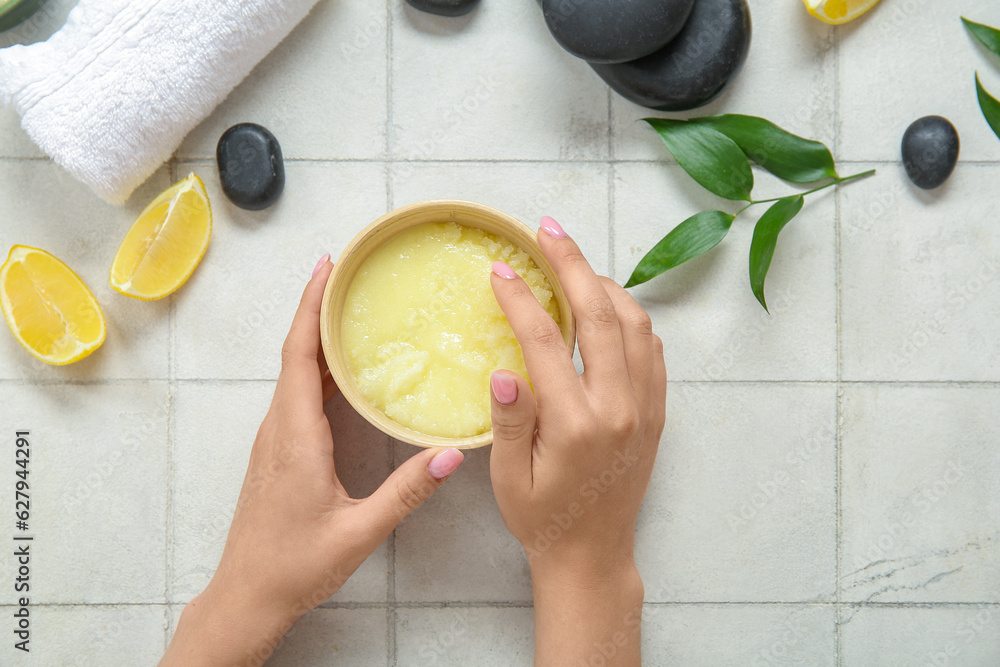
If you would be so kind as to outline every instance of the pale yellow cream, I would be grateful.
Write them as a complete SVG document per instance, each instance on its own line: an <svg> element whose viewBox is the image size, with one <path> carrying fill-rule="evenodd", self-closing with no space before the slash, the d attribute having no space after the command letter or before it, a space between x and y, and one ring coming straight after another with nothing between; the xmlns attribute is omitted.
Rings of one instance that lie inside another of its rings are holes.
<svg viewBox="0 0 1000 667"><path fill-rule="evenodd" d="M489 280L493 261L505 261L525 280L540 303L558 323L561 315L548 280L530 257L506 239L454 223L426 223L400 233L370 255L361 266L348 291L340 334L348 365L362 395L393 420L424 434L447 437L464 437L483 433L491 429L489 379L494 370L507 369L527 376L521 349L493 294Z"/></svg>

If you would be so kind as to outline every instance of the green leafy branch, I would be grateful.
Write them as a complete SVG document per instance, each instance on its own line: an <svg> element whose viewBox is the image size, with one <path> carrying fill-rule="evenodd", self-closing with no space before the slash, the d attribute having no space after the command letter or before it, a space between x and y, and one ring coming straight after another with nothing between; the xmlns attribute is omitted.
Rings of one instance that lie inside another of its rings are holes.
<svg viewBox="0 0 1000 667"><path fill-rule="evenodd" d="M654 246L639 262L625 286L630 287L643 283L711 249L723 240L737 216L752 205L773 203L756 223L749 253L750 288L765 310L764 282L771 264L780 232L802 209L805 196L832 186L873 174L873 170L845 177L839 177L830 150L822 143L795 136L763 118L731 114L687 120L652 118L643 119L656 130L680 166L702 187L725 199L748 202L736 214L730 214L719 210L703 211L683 221ZM754 183L751 161L783 180L798 184L826 183L804 192L778 198L755 200L751 194Z"/></svg>
<svg viewBox="0 0 1000 667"><path fill-rule="evenodd" d="M1000 102L988 93L982 85L977 72L975 77L978 101L983 115L996 135L1000 138ZM962 21L968 31L980 41L985 47L996 55L1000 56L1000 31L989 26L973 22L962 17Z"/></svg>

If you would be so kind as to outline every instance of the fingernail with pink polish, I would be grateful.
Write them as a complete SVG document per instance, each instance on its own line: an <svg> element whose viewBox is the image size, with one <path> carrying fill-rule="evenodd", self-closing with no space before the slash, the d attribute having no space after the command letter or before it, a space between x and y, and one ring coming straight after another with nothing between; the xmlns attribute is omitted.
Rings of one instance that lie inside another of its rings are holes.
<svg viewBox="0 0 1000 667"><path fill-rule="evenodd" d="M568 236L556 220L548 216L541 217L541 227L544 232L551 237L558 239L567 238Z"/></svg>
<svg viewBox="0 0 1000 667"><path fill-rule="evenodd" d="M319 271L323 265L328 262L330 258L330 254L325 254L319 261L316 265L313 271L312 275L315 276Z"/></svg>
<svg viewBox="0 0 1000 667"><path fill-rule="evenodd" d="M502 405L510 405L516 402L518 394L518 386L516 380L509 376L494 372L491 377L491 386L495 399Z"/></svg>
<svg viewBox="0 0 1000 667"><path fill-rule="evenodd" d="M513 279L517 277L517 275L511 267L502 261L497 261L492 264L492 272L504 279Z"/></svg>
<svg viewBox="0 0 1000 667"><path fill-rule="evenodd" d="M439 480L453 473L459 466L463 460L464 456L461 451L455 448L448 448L437 454L430 462L427 469L431 476Z"/></svg>

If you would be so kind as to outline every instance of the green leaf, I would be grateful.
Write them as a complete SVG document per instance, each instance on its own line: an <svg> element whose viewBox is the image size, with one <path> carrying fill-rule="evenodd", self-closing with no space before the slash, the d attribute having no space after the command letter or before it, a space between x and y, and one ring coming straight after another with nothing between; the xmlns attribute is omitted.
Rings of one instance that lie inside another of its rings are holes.
<svg viewBox="0 0 1000 667"><path fill-rule="evenodd" d="M669 233L646 254L635 268L625 287L630 287L640 284L709 250L719 243L728 233L735 216L721 211L714 210L700 212L682 222Z"/></svg>
<svg viewBox="0 0 1000 667"><path fill-rule="evenodd" d="M779 199L759 219L754 230L749 256L750 283L754 294L763 307L767 310L764 294L764 282L772 260L779 234L783 228L803 208L804 198L800 194Z"/></svg>
<svg viewBox="0 0 1000 667"><path fill-rule="evenodd" d="M750 201L753 184L753 173L749 162L741 149L731 139L711 128L686 121L654 118L644 119L656 130L678 163L694 180L713 193L726 199Z"/></svg>
<svg viewBox="0 0 1000 667"><path fill-rule="evenodd" d="M976 76L976 82L977 94L981 110L984 116L996 135L1000 138L1000 102L989 94L982 86L977 73Z"/></svg>
<svg viewBox="0 0 1000 667"><path fill-rule="evenodd" d="M824 144L791 134L766 119L750 116L730 114L696 119L690 121L711 128L727 136L738 145L749 158L779 178L795 183L811 183L825 179L838 177L833 158L829 150Z"/></svg>
<svg viewBox="0 0 1000 667"><path fill-rule="evenodd" d="M973 22L961 17L963 23L969 32L979 40L988 49L1000 57L1000 30L991 27L983 24Z"/></svg>

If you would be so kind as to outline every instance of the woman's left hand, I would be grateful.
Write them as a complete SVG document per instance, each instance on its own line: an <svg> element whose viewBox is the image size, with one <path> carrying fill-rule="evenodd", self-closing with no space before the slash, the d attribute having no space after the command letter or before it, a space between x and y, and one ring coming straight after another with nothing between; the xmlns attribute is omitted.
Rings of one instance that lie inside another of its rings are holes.
<svg viewBox="0 0 1000 667"><path fill-rule="evenodd" d="M430 496L459 465L463 457L459 450L425 450L405 461L369 498L351 499L338 478L334 463L334 440L323 406L338 391L326 365L320 342L320 311L322 296L333 265L325 255L307 285L282 350L282 365L272 403L253 444L247 471L221 561L208 587L186 607L161 665L199 665L262 664L296 619L331 596L409 513Z"/></svg>

